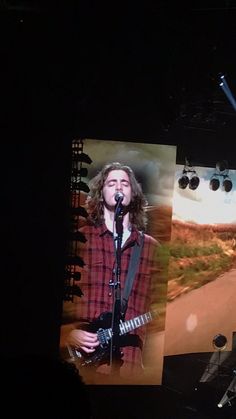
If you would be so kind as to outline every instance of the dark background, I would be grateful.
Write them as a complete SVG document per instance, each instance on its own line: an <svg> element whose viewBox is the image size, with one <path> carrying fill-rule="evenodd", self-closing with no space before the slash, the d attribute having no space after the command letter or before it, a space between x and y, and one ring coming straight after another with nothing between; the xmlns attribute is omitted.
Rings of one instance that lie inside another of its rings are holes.
<svg viewBox="0 0 236 419"><path fill-rule="evenodd" d="M66 237L68 218L69 181L71 158L71 141L75 138L91 138L134 141L177 145L177 163L183 164L186 157L195 165L215 167L216 162L226 159L232 169L236 169L235 146L236 113L219 86L219 72L224 74L232 92L236 94L236 1L197 1L173 3L169 1L122 2L70 1L66 2L20 1L0 1L0 44L1 62L0 97L1 169L1 236L2 240L1 287L1 350L3 359L21 358L24 362L35 357L49 357L57 355L62 304ZM146 393L153 405L156 394L153 389ZM167 366L167 377L177 372ZM196 410L185 417L199 417ZM174 389L178 387L174 375L169 381L175 381ZM100 392L98 399L102 400L101 389L94 391Z"/></svg>

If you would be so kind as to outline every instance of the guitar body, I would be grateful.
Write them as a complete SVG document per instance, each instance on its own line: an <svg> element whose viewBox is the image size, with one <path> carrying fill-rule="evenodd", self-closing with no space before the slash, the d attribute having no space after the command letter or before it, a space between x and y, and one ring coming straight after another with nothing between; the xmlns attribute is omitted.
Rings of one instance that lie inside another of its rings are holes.
<svg viewBox="0 0 236 419"><path fill-rule="evenodd" d="M72 360L80 369L84 367L91 367L96 368L100 365L105 364L109 364L110 354L111 325L112 321L112 312L104 312L99 315L99 317L92 322L86 326L86 330L93 333L97 333L100 344L93 353L89 354L81 350L74 349L70 347L68 350L71 356Z"/></svg>
<svg viewBox="0 0 236 419"><path fill-rule="evenodd" d="M95 333L100 329L108 329L111 327L112 317L112 313L110 312L104 312L100 314L99 317L89 324L87 329L85 330Z"/></svg>
<svg viewBox="0 0 236 419"><path fill-rule="evenodd" d="M95 369L99 366L103 364L109 364L109 355L110 351L109 350L110 346L104 347L99 346L95 351L94 353L90 354L84 353L86 352L81 351L81 356L76 360L76 364L78 364L79 369L86 367L91 367Z"/></svg>
<svg viewBox="0 0 236 419"><path fill-rule="evenodd" d="M92 354L88 354L81 350L75 349L68 345L67 347L70 358L67 360L76 364L79 369L86 367L92 367L96 368L100 365L110 363L110 357L112 333L111 325L112 321L112 312L102 312L100 316L88 325L87 324L86 330L97 334L100 344ZM154 312L149 312L126 321L120 321L119 330L119 334L120 336L128 334L129 332L150 322L150 321L159 314L153 311ZM119 349L113 348L113 353L112 357L121 363L124 363L121 359L122 355ZM136 337L139 339L137 335L132 335L132 337ZM130 346L138 346L136 343Z"/></svg>

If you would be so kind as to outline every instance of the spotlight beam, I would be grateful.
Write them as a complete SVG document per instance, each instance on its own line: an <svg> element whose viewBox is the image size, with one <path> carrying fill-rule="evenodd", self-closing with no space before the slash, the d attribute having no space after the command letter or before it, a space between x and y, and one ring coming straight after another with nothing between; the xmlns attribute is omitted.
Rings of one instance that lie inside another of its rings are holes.
<svg viewBox="0 0 236 419"><path fill-rule="evenodd" d="M221 83L225 85L226 89L230 92L230 89L228 84L224 75L222 74L220 77L220 79L223 81Z"/></svg>
<svg viewBox="0 0 236 419"><path fill-rule="evenodd" d="M233 106L234 110L236 110L236 102L234 97L232 93L224 76L223 74L220 78L222 80L219 84L219 85L224 92L232 106Z"/></svg>

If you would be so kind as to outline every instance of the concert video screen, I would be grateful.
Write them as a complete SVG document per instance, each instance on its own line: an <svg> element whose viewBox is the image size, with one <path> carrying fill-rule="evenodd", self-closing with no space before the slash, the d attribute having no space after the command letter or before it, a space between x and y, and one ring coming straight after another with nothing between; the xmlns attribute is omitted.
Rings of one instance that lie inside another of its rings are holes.
<svg viewBox="0 0 236 419"><path fill-rule="evenodd" d="M62 358L75 365L86 384L137 384L158 385L162 383L168 280L169 250L171 234L174 186L176 167L176 146L121 140L79 139L72 142L69 214L70 215L65 272L65 287L60 337L60 351Z"/></svg>
<svg viewBox="0 0 236 419"><path fill-rule="evenodd" d="M235 276L236 238L236 171L223 165L215 168L198 166L188 168L183 175L184 166L176 165L173 200L172 231L171 235L170 248L165 336L165 356L169 356L196 353L208 353L216 351L213 342L215 337L220 335L226 339L227 344L224 350L228 351L232 350L235 325L233 313L236 301L234 280ZM198 178L199 184L190 183L193 176ZM188 183L185 187L183 176L187 174L189 179Z"/></svg>

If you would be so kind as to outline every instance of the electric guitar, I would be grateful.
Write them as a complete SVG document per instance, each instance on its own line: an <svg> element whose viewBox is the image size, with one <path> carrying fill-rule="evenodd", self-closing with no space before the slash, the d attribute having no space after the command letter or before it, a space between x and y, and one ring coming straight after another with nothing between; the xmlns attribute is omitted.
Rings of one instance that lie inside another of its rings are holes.
<svg viewBox="0 0 236 419"><path fill-rule="evenodd" d="M96 333L100 344L96 349L94 353L88 354L83 351L67 345L67 349L69 354L69 359L66 360L69 362L75 363L78 368L81 368L90 366L97 367L103 363L108 363L109 353L109 344L111 340L112 336L112 328L108 326L111 325L112 316L112 312L103 312L98 318L89 325L89 331ZM159 315L155 310L147 312L132 319L124 321L121 320L119 326L119 336L124 335L150 322Z"/></svg>

